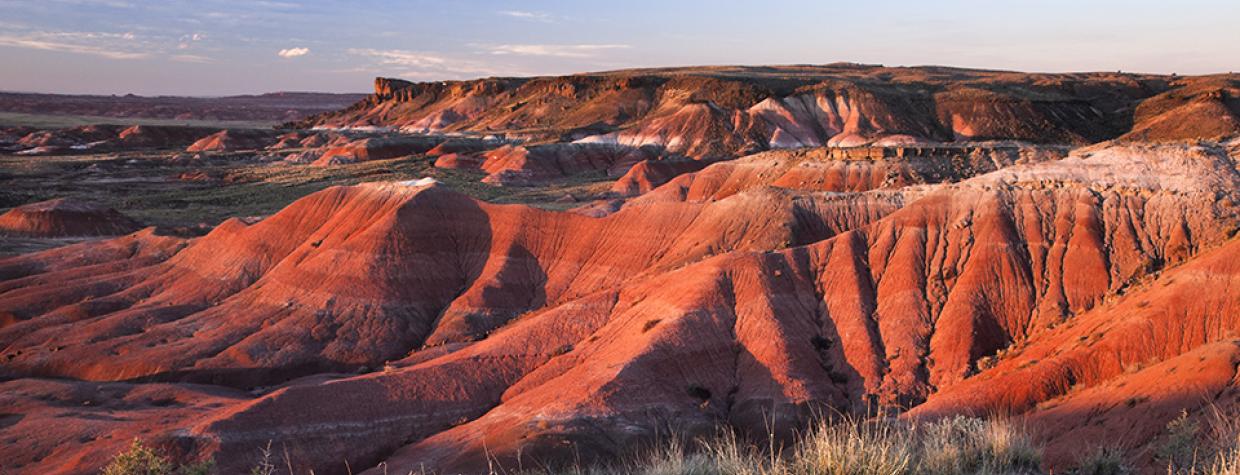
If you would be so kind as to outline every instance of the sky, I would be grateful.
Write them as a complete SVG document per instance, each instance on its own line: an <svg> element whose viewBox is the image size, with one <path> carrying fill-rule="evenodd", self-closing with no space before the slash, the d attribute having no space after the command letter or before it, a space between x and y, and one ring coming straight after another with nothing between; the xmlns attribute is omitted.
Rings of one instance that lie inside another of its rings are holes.
<svg viewBox="0 0 1240 475"><path fill-rule="evenodd" d="M889 65L938 65L1045 72L1114 71L1191 74L1240 71L1240 0L1053 0L679 1L675 0L541 1L146 0L0 0L0 90L67 93L211 96L282 91L369 92L376 75L426 81L499 76L553 75L639 67L735 64L818 64L844 61Z"/></svg>

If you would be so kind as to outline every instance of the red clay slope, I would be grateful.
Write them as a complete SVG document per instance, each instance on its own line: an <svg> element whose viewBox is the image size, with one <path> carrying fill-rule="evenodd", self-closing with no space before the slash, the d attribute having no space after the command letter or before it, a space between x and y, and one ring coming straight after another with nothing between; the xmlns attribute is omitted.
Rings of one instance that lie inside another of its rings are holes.
<svg viewBox="0 0 1240 475"><path fill-rule="evenodd" d="M319 192L252 226L230 220L163 263L142 270L111 273L85 268L42 281L39 274L3 283L11 290L0 296L0 305L21 321L0 330L0 344L11 357L2 369L8 375L51 375L100 380L152 377L258 385L309 372L375 367L426 345L477 340L519 314L613 287L644 272L670 268L734 249L768 249L817 240L876 219L896 208L886 197L822 197L799 199L772 190L710 205L677 204L652 212L619 213L606 219L481 203L436 185L372 184Z"/></svg>
<svg viewBox="0 0 1240 475"><path fill-rule="evenodd" d="M139 223L113 209L93 203L67 198L61 198L16 207L0 216L0 235L44 237L116 236L133 232L142 227Z"/></svg>
<svg viewBox="0 0 1240 475"><path fill-rule="evenodd" d="M1023 367L1006 359L978 375L980 359L1024 342L1063 342L1090 325L1125 325L1113 296L1135 291L1157 272L1178 283L1180 273L1229 272L1235 259L1237 152L1216 146L1100 146L1060 160L1011 166L957 183L845 194L759 186L701 202L663 201L635 204L603 219L476 202L436 185L372 184L321 191L252 226L231 220L201 239L160 244L137 235L106 243L108 247L139 246L141 259L86 246L0 261L0 307L13 310L0 336L5 377L215 381L238 385L272 384L302 373L391 366L359 376L322 375L217 406L188 428L175 422L151 422L147 435L194 455L214 457L224 472L245 472L268 439L286 446L299 472L344 473L346 459L355 468L385 464L393 474L421 468L473 472L485 470L488 456L509 465L522 455L525 464L614 456L649 440L667 426L692 435L726 422L747 430L791 429L813 410L862 410L873 403L952 410L951 395L978 396L959 410L1028 409L1059 394L1025 389L1038 382L1023 370L1059 367L1049 355ZM1125 344L1155 348L1137 358L1205 358L1187 367L1211 388L1223 388L1227 331L1236 328L1225 281L1217 294L1182 313L1173 297L1131 324L1155 337L1117 331L1113 343L1079 353L1102 369L1129 359ZM96 461L114 445L55 446L73 430L56 428L19 448L0 449L30 474L56 463L31 453L71 453ZM5 438L27 438L63 397L40 403L37 386L17 398L28 417L0 429ZM990 378L1010 378L1014 392L971 390ZM188 396L183 403L189 412L210 396ZM1082 384L1103 384L1108 368ZM1023 406L1008 404L1011 395L1027 395ZM68 421L90 420L89 413L64 415Z"/></svg>
<svg viewBox="0 0 1240 475"><path fill-rule="evenodd" d="M407 447L388 460L388 467L404 470L422 465L467 470L483 470L487 454L509 464L521 453L527 464L573 456L606 456L654 436L654 429L664 422L685 431L706 430L719 419L754 431L793 422L814 406L856 410L873 402L914 406L932 394L969 381L979 359L1019 341L1040 339L1060 323L1073 320L1156 269L1183 261L1196 249L1215 247L1237 229L1234 204L1215 205L1215 189L1235 189L1234 161L1214 149L1191 150L1100 150L1092 156L1001 171L937 191L871 225L816 244L774 253L733 253L627 286L599 328L504 391L500 404L484 416ZM1206 333L1182 343L1181 352L1222 338L1236 324L1207 306ZM999 386L992 407L1008 396ZM425 365L408 370L412 378Z"/></svg>

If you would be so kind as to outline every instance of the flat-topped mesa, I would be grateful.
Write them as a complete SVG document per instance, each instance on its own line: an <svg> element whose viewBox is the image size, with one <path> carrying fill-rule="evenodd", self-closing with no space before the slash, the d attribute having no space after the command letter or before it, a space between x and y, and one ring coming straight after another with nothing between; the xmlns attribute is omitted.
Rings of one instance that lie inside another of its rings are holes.
<svg viewBox="0 0 1240 475"><path fill-rule="evenodd" d="M399 103L431 98L460 97L475 95L496 94L525 83L525 79L509 78L491 78L467 81L445 81L423 82L416 83L399 79L378 77L375 80L375 93L369 98L368 102L373 105L388 102Z"/></svg>
<svg viewBox="0 0 1240 475"><path fill-rule="evenodd" d="M304 127L388 127L423 133L505 133L536 140L567 140L640 146L652 144L691 158L726 158L769 149L827 146L901 146L940 143L1012 140L1040 144L1089 144L1131 135L1162 140L1217 138L1238 133L1234 80L1231 76L1176 78L1166 76L1104 73L1038 74L926 67L901 68L849 65L814 66L679 68L619 71L553 77L503 78L415 83L398 79L376 78L374 95L348 109L319 115L297 124ZM1186 93L1197 99L1186 102L1177 98Z"/></svg>
<svg viewBox="0 0 1240 475"><path fill-rule="evenodd" d="M411 87L415 84L413 82L392 78L376 77L374 81L374 97L381 100L385 100L393 98L398 92Z"/></svg>

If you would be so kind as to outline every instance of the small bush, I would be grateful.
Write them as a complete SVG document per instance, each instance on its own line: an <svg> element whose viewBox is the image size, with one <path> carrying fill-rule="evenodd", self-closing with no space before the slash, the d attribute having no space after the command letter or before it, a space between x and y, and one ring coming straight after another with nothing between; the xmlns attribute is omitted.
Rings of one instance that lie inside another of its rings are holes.
<svg viewBox="0 0 1240 475"><path fill-rule="evenodd" d="M214 470L214 464L212 459L188 465L177 465L173 463L166 457L144 444L138 439L134 439L128 451L117 454L109 464L102 470L102 475L208 475Z"/></svg>
<svg viewBox="0 0 1240 475"><path fill-rule="evenodd" d="M145 446L139 439L134 439L128 451L117 454L109 464L103 470L102 475L165 475L173 473L174 468L173 464L150 448Z"/></svg>
<svg viewBox="0 0 1240 475"><path fill-rule="evenodd" d="M1168 466L1168 473L1193 473L1199 459L1198 442L1198 437L1200 430L1199 424L1188 416L1186 410L1166 425L1168 436L1163 445L1156 450L1156 457Z"/></svg>
<svg viewBox="0 0 1240 475"><path fill-rule="evenodd" d="M1073 472L1077 475L1125 475L1132 472L1131 468L1127 465L1123 451L1114 447L1101 447L1089 453L1078 462L1078 468Z"/></svg>

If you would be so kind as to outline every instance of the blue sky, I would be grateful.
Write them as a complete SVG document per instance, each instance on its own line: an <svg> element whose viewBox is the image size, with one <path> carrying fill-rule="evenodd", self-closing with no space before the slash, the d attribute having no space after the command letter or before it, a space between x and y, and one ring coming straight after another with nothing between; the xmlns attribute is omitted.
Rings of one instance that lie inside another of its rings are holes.
<svg viewBox="0 0 1240 475"><path fill-rule="evenodd" d="M541 75L636 67L711 64L781 64L849 61L895 65L933 64L1032 71L1080 71L1113 70L1191 74L1240 70L1240 0L1129 1L995 0L801 2L783 1L505 1L179 0L0 0L0 90L81 93L215 95L289 90L368 92L374 75L421 80L458 79L499 75Z"/></svg>

